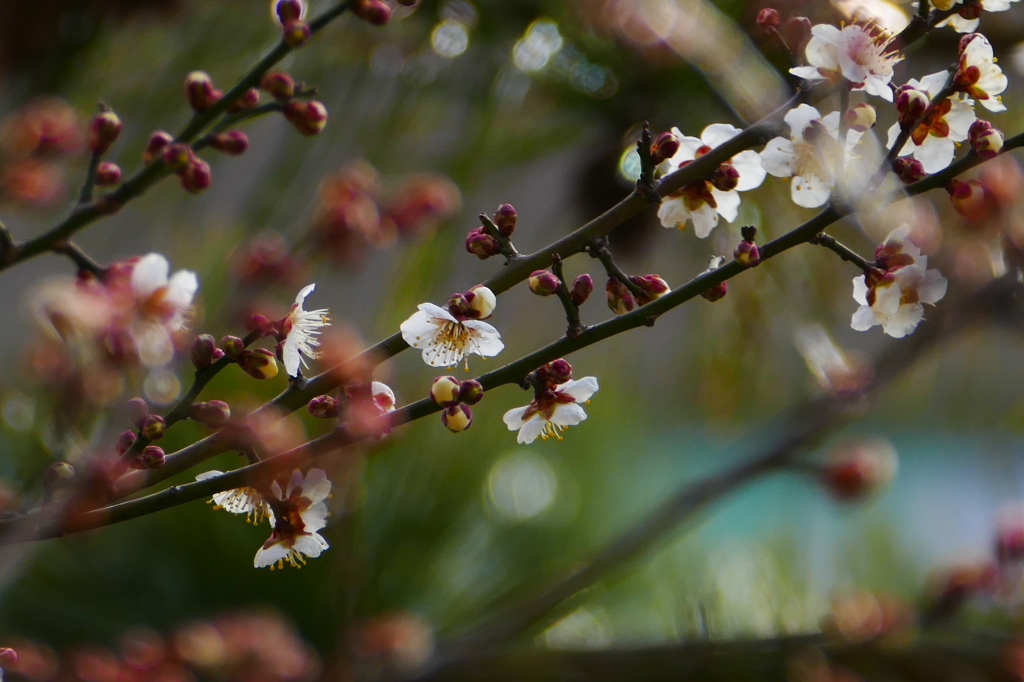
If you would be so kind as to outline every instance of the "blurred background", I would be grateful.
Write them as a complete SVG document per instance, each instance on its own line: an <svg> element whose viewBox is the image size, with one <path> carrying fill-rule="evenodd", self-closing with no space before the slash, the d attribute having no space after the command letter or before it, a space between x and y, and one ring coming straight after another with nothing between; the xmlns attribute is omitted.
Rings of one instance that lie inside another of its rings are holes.
<svg viewBox="0 0 1024 682"><path fill-rule="evenodd" d="M572 569L681 486L757 453L786 429L788 415L829 387L799 339L832 337L854 365L902 341L849 329L855 271L824 250L800 247L735 280L721 302L693 301L644 328L574 354L575 375L600 378L587 420L560 440L518 446L500 416L530 397L513 386L494 391L478 406L472 431L453 436L432 417L402 428L364 453L327 462L335 484L327 552L301 570L261 571L250 564L267 531L198 503L63 539L4 548L0 558L0 642L20 652L11 679L126 679L125 664L142 679L341 680L416 669L437 643ZM477 215L508 201L518 209L517 247L531 253L600 213L628 193L636 168L631 151L641 122L697 136L708 123L750 124L789 97L788 57L754 25L763 3L692 0L425 0L415 8L399 7L383 29L345 16L279 66L313 88L331 115L320 136L302 137L278 114L246 124L251 146L241 158L206 152L214 184L200 196L188 195L172 177L81 234L77 242L102 264L154 251L200 276L194 332L241 335L249 312L281 317L302 285L318 283L306 308L330 307L335 322L370 343L393 333L421 301L441 302L496 272L499 258L480 262L463 248ZM819 455L864 438L889 443L899 456L899 476L865 504L837 504L810 474L790 473L766 478L730 496L509 644L552 651L606 649L816 633L835 594L863 589L920 604L936 569L990 557L1000 511L1024 498L1024 367L1020 334L985 326L943 341L887 387L856 421L818 443ZM81 133L100 100L119 112L125 130L109 156L131 175L153 130L178 131L190 114L180 86L186 73L202 68L225 90L279 37L266 0L43 0L0 3L0 193L3 221L18 241L38 235L62 217L86 168ZM87 457L130 425L123 402L133 395L170 404L191 377L187 357L166 369L127 374L102 404L81 406L55 382L32 302L41 283L74 275L70 262L48 254L2 274L0 354L0 473L8 511L38 499L41 474L53 462ZM899 223L911 220L954 291L976 287L995 276L992 254L1001 230L1017 226L1022 175L1015 161L1003 160L982 173L1001 193L998 211L970 220L953 212L943 191L837 225L831 233L865 255ZM768 240L814 215L789 201L788 182L771 178L745 198L736 224L721 223L707 240L660 226L652 210L618 228L610 244L624 270L681 284L706 268L709 255L732 253L742 224L755 224ZM494 320L507 345L499 359L470 361L475 376L558 338L565 328L560 306L519 286L501 296ZM994 124L1009 135L1019 132L1024 9L1016 7L980 22L1011 82ZM835 22L867 7L897 32L915 8L905 3L778 0L779 12ZM230 367L203 394L243 412L281 392L285 376L261 383ZM1013 634L1022 597L1015 587L972 600L961 618L973 627ZM393 387L400 405L423 398L435 373L411 350L380 367L377 378ZM945 69L955 58L958 35L945 27L913 47L893 82ZM338 208L332 189L356 178L372 187L370 203ZM62 133L24 151L26 115ZM168 452L191 443L207 431L186 421L164 439ZM602 284L600 265L581 255L565 264L569 277L588 271ZM599 292L582 310L585 324L609 318ZM331 428L301 411L293 423L311 437ZM175 480L244 463L231 453ZM878 101L880 138L896 116ZM154 671L167 656L188 665ZM330 3L313 0L312 17Z"/></svg>

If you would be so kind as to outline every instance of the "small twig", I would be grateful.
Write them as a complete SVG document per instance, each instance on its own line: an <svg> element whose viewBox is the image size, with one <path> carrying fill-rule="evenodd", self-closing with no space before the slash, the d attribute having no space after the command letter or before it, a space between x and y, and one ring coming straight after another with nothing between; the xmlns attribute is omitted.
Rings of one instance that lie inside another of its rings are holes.
<svg viewBox="0 0 1024 682"><path fill-rule="evenodd" d="M842 260L851 262L855 264L862 270L866 270L877 267L877 262L868 260L853 250L839 242L833 237L822 232L808 240L811 244L821 245L839 255Z"/></svg>
<svg viewBox="0 0 1024 682"><path fill-rule="evenodd" d="M561 283L556 293L565 311L567 322L566 337L573 338L578 336L586 329L582 324L579 309L570 294L569 285L565 278L561 258L556 254L552 254L552 271Z"/></svg>
<svg viewBox="0 0 1024 682"><path fill-rule="evenodd" d="M78 205L86 205L92 202L96 181L97 168L101 159L101 155L97 153L92 153L89 160L86 171L86 175L79 193Z"/></svg>
<svg viewBox="0 0 1024 682"><path fill-rule="evenodd" d="M507 262L511 262L522 257L516 249L508 236L504 235L490 217L483 213L480 213L479 218L486 232L498 241L500 248L500 253L505 257Z"/></svg>
<svg viewBox="0 0 1024 682"><path fill-rule="evenodd" d="M80 273L88 273L100 279L106 272L106 268L102 267L79 247L71 241L61 243L55 244L52 249L54 253L65 255L73 262Z"/></svg>
<svg viewBox="0 0 1024 682"><path fill-rule="evenodd" d="M640 298L646 296L646 292L636 284L630 280L629 276L618 266L608 248L605 240L595 240L588 250L591 256L599 260L602 264L608 276L617 280L625 286L635 298Z"/></svg>
<svg viewBox="0 0 1024 682"><path fill-rule="evenodd" d="M641 134L637 144L637 149L640 161L640 176L636 183L636 190L643 197L653 202L658 202L660 198L657 192L654 177L655 168L652 157L651 148L653 141L648 121L644 121L642 125Z"/></svg>

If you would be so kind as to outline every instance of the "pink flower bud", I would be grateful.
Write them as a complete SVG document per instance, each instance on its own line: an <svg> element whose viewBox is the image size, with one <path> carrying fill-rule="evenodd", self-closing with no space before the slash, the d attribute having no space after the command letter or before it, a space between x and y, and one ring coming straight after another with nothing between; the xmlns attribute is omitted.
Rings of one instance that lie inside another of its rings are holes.
<svg viewBox="0 0 1024 682"><path fill-rule="evenodd" d="M625 314L633 310L636 304L632 295L627 287L614 277L610 277L606 284L606 295L608 307L617 315Z"/></svg>
<svg viewBox="0 0 1024 682"><path fill-rule="evenodd" d="M530 276L528 282L529 289L535 294L542 296L549 296L558 292L561 287L561 282L556 275L547 270L536 270Z"/></svg>
<svg viewBox="0 0 1024 682"><path fill-rule="evenodd" d="M103 161L97 165L95 179L96 185L102 187L106 187L118 184L121 180L122 174L121 168L115 163Z"/></svg>
<svg viewBox="0 0 1024 682"><path fill-rule="evenodd" d="M181 143L167 144L163 149L162 156L164 164L177 173L182 173L195 158L192 150L187 144Z"/></svg>
<svg viewBox="0 0 1024 682"><path fill-rule="evenodd" d="M740 174L738 170L730 164L725 163L721 165L711 173L710 181L715 188L724 192L734 190L738 185Z"/></svg>
<svg viewBox="0 0 1024 682"><path fill-rule="evenodd" d="M588 274L585 273L578 276L573 280L570 292L570 297L575 305L580 306L588 299L594 288L593 278Z"/></svg>
<svg viewBox="0 0 1024 682"><path fill-rule="evenodd" d="M136 397L129 400L126 405L128 415L130 422L137 427L141 427L142 423L149 414L149 407L145 400L139 397Z"/></svg>
<svg viewBox="0 0 1024 682"><path fill-rule="evenodd" d="M972 124L969 130L969 140L974 152L983 158L987 159L992 158L999 154L1004 144L1004 136L999 130L995 128L987 121L979 119Z"/></svg>
<svg viewBox="0 0 1024 682"><path fill-rule="evenodd" d="M173 136L165 131L156 131L150 136L143 154L143 160L146 164L150 163L159 156L161 156L164 148L173 141Z"/></svg>
<svg viewBox="0 0 1024 682"><path fill-rule="evenodd" d="M166 421L160 415L150 414L144 420L140 429L140 435L152 441L162 438L166 430Z"/></svg>
<svg viewBox="0 0 1024 682"><path fill-rule="evenodd" d="M88 138L89 147L93 154L101 155L107 152L120 135L123 125L119 117L112 111L103 111L94 117L90 124Z"/></svg>
<svg viewBox="0 0 1024 682"><path fill-rule="evenodd" d="M209 188L212 180L211 171L209 165L203 160L197 158L188 164L180 175L180 180L183 188L193 194L197 194Z"/></svg>
<svg viewBox="0 0 1024 682"><path fill-rule="evenodd" d="M644 291L644 295L636 298L638 305L645 305L654 300L671 291L670 287L665 280L655 274L640 276L631 276L630 281Z"/></svg>
<svg viewBox="0 0 1024 682"><path fill-rule="evenodd" d="M233 130L212 135L209 139L211 147L223 153L231 155L239 155L243 153L247 150L249 143L248 137L243 131L237 130Z"/></svg>
<svg viewBox="0 0 1024 682"><path fill-rule="evenodd" d="M484 397L484 390L480 382L473 379L461 381L458 392L460 402L467 405L475 405Z"/></svg>
<svg viewBox="0 0 1024 682"><path fill-rule="evenodd" d="M978 0L964 0L963 2L955 7L957 13L963 18L969 20L975 20L979 18L984 8L983 4Z"/></svg>
<svg viewBox="0 0 1024 682"><path fill-rule="evenodd" d="M125 430L119 435L115 444L115 449L118 455L122 455L130 449L136 439L136 435L134 431L130 430Z"/></svg>
<svg viewBox="0 0 1024 682"><path fill-rule="evenodd" d="M294 100L285 105L284 115L297 131L306 136L315 136L323 130L327 121L328 113L325 107L320 101L312 100L307 102Z"/></svg>
<svg viewBox="0 0 1024 682"><path fill-rule="evenodd" d="M727 281L722 281L701 292L702 297L711 302L715 302L724 298L728 291L728 285ZM718 256L713 256L710 260L708 269L702 274L706 274L718 269L725 261L724 257Z"/></svg>
<svg viewBox="0 0 1024 682"><path fill-rule="evenodd" d="M210 366L213 361L214 352L217 350L215 338L209 334L202 334L196 336L193 341L190 350L191 359L196 369L201 370Z"/></svg>
<svg viewBox="0 0 1024 682"><path fill-rule="evenodd" d="M218 101L220 97L208 73L201 71L193 71L187 75L184 84L186 97L191 107L196 111L202 111L208 108Z"/></svg>
<svg viewBox="0 0 1024 682"><path fill-rule="evenodd" d="M905 157L899 157L893 161L893 173L905 184L909 184L917 181L927 176L922 163L916 159Z"/></svg>
<svg viewBox="0 0 1024 682"><path fill-rule="evenodd" d="M739 263L745 267L751 267L760 263L760 257L759 250L756 244L752 241L743 240L738 245L733 254L734 259Z"/></svg>
<svg viewBox="0 0 1024 682"><path fill-rule="evenodd" d="M14 649L9 647L0 647L0 668L12 668L18 663L18 655Z"/></svg>
<svg viewBox="0 0 1024 682"><path fill-rule="evenodd" d="M540 377L548 387L554 387L565 383L571 380L573 375L573 369L570 363L564 359L557 359L543 366L539 371Z"/></svg>
<svg viewBox="0 0 1024 682"><path fill-rule="evenodd" d="M486 232L484 228L479 227L469 231L465 241L465 247L468 252L473 254L482 260L497 255L501 254L501 247L497 239Z"/></svg>
<svg viewBox="0 0 1024 682"><path fill-rule="evenodd" d="M899 120L900 124L904 126L912 125L922 117L930 104L930 100L927 93L905 85L898 90L895 100L896 108L900 115Z"/></svg>
<svg viewBox="0 0 1024 682"><path fill-rule="evenodd" d="M350 11L355 15L373 25L378 26L386 25L390 19L392 11L390 6L382 0L355 0Z"/></svg>
<svg viewBox="0 0 1024 682"><path fill-rule="evenodd" d="M273 333L273 323L264 315L256 313L249 316L246 321L246 327L249 332L258 332L263 336L267 336Z"/></svg>
<svg viewBox="0 0 1024 682"><path fill-rule="evenodd" d="M304 16L305 10L304 3L300 0L278 0L275 10L279 23L283 26L293 21L299 20Z"/></svg>
<svg viewBox="0 0 1024 682"><path fill-rule="evenodd" d="M149 445L144 448L142 452L132 465L134 468L147 469L157 469L163 466L166 458L165 451L161 447L154 445Z"/></svg>
<svg viewBox="0 0 1024 682"><path fill-rule="evenodd" d="M226 402L218 400L196 403L189 408L188 414L189 418L199 422L208 427L213 428L217 428L226 424L231 419L231 411L230 407Z"/></svg>
<svg viewBox="0 0 1024 682"><path fill-rule="evenodd" d="M250 88L232 103L228 109L228 113L237 113L255 108L259 104L260 98L259 90L255 88Z"/></svg>
<svg viewBox="0 0 1024 682"><path fill-rule="evenodd" d="M473 418L473 414L469 406L462 404L458 404L447 408L442 413L442 422L448 429L454 433L465 431L472 425Z"/></svg>
<svg viewBox="0 0 1024 682"><path fill-rule="evenodd" d="M294 96L295 88L294 80L288 74L281 72L267 73L262 79L260 87L266 92L276 99L281 100L287 100Z"/></svg>
<svg viewBox="0 0 1024 682"><path fill-rule="evenodd" d="M821 473L822 482L834 499L845 502L858 501L868 496L889 483L895 475L897 464L896 453L887 441L878 440L874 441L852 441L838 446L831 454L831 461Z"/></svg>
<svg viewBox="0 0 1024 682"><path fill-rule="evenodd" d="M657 165L673 157L679 149L680 143L679 138L670 131L666 131L659 134L654 140L651 145L651 155L653 164Z"/></svg>
<svg viewBox="0 0 1024 682"><path fill-rule="evenodd" d="M950 195L952 205L955 211L961 215L973 219L984 215L988 208L987 193L985 186L978 180L973 179L964 181L954 179L945 187Z"/></svg>
<svg viewBox="0 0 1024 682"><path fill-rule="evenodd" d="M802 52L807 43L810 39L813 25L811 21L807 17L801 16L796 16L789 19L786 23L782 33L790 49L796 53Z"/></svg>
<svg viewBox="0 0 1024 682"><path fill-rule="evenodd" d="M282 39L289 47L294 48L300 47L306 43L312 35L311 28L306 22L299 20L288 22L283 28L282 35Z"/></svg>
<svg viewBox="0 0 1024 682"><path fill-rule="evenodd" d="M322 419L326 419L337 418L340 413L340 406L338 402L334 397L325 394L314 397L307 403L307 410L309 414L315 418Z"/></svg>
<svg viewBox="0 0 1024 682"><path fill-rule="evenodd" d="M757 16L756 23L759 29L765 32L770 32L778 29L781 24L781 18L779 13L776 9L770 8L763 8Z"/></svg>
<svg viewBox="0 0 1024 682"><path fill-rule="evenodd" d="M866 103L860 103L847 110L844 116L844 123L848 129L858 132L864 132L871 128L875 125L877 116L875 107Z"/></svg>
<svg viewBox="0 0 1024 682"><path fill-rule="evenodd" d="M237 360L240 367L247 373L254 378L261 380L273 378L278 374L279 368L274 353L266 349L259 348L246 350L241 353Z"/></svg>
<svg viewBox="0 0 1024 682"><path fill-rule="evenodd" d="M513 234L517 221L517 210L510 204L505 203L500 205L495 211L493 221L503 235L510 236Z"/></svg>
<svg viewBox="0 0 1024 682"><path fill-rule="evenodd" d="M430 391L430 396L433 401L439 405L445 407L450 407L459 403L460 399L460 389L461 385L458 379L452 376L442 376L434 379Z"/></svg>
<svg viewBox="0 0 1024 682"><path fill-rule="evenodd" d="M245 346L243 340L236 336L230 335L225 335L220 341L219 345L229 359L237 359L245 349Z"/></svg>

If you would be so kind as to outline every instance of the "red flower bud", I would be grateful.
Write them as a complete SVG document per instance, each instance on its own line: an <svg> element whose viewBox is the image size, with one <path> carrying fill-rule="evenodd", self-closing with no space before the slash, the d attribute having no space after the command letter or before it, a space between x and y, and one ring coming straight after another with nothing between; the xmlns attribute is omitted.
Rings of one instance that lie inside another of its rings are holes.
<svg viewBox="0 0 1024 682"><path fill-rule="evenodd" d="M208 427L213 428L217 428L222 426L227 423L231 416L230 406L226 402L218 400L196 403L191 406L188 413L189 418L199 422Z"/></svg>
<svg viewBox="0 0 1024 682"><path fill-rule="evenodd" d="M430 389L430 398L437 404L443 407L450 407L459 403L461 395L461 385L458 379L452 376L442 376L434 379Z"/></svg>
<svg viewBox="0 0 1024 682"><path fill-rule="evenodd" d="M248 137L243 131L237 130L224 132L215 134L210 137L210 146L220 152L231 155L239 155L243 153L247 150L249 143Z"/></svg>
<svg viewBox="0 0 1024 682"><path fill-rule="evenodd" d="M528 285L531 291L540 296L549 296L558 292L561 286L561 282L556 275L547 270L537 270L531 274L528 281Z"/></svg>
<svg viewBox="0 0 1024 682"><path fill-rule="evenodd" d="M1004 141L1004 137L1002 133L991 125L988 121L978 119L970 126L968 138L974 152L983 158L992 158L999 154L1003 146Z"/></svg>
<svg viewBox="0 0 1024 682"><path fill-rule="evenodd" d="M810 40L813 24L807 17L797 16L789 19L786 23L782 33L790 49L796 53L801 53L809 40Z"/></svg>
<svg viewBox="0 0 1024 682"><path fill-rule="evenodd" d="M96 185L102 187L106 187L118 184L122 176L122 172L119 166L113 163L104 161L97 165L95 179Z"/></svg>
<svg viewBox="0 0 1024 682"><path fill-rule="evenodd" d="M103 111L94 117L90 124L88 138L89 147L93 154L100 155L106 153L119 136L123 126L119 117L112 111Z"/></svg>
<svg viewBox="0 0 1024 682"><path fill-rule="evenodd" d="M515 208L510 204L500 204L494 214L494 223L502 234L506 236L512 236L517 222L517 213Z"/></svg>
<svg viewBox="0 0 1024 682"><path fill-rule="evenodd" d="M573 280L570 292L570 297L575 305L580 306L588 299L594 288L593 278L588 274L585 273L578 276Z"/></svg>
<svg viewBox="0 0 1024 682"><path fill-rule="evenodd" d="M150 445L145 447L140 455L132 464L133 468L146 469L156 469L163 466L166 458L165 451L161 447L154 445Z"/></svg>
<svg viewBox="0 0 1024 682"><path fill-rule="evenodd" d="M141 427L144 420L149 414L149 407L145 400L139 397L136 397L129 400L126 405L128 415L130 422L137 427Z"/></svg>
<svg viewBox="0 0 1024 682"><path fill-rule="evenodd" d="M322 419L326 419L337 418L340 413L340 406L337 400L331 396L327 395L320 395L311 399L307 405L307 410L309 414L315 418Z"/></svg>
<svg viewBox="0 0 1024 682"><path fill-rule="evenodd" d="M228 358L233 359L237 359L241 354L245 347L244 342L238 336L226 335L220 341L220 347Z"/></svg>
<svg viewBox="0 0 1024 682"><path fill-rule="evenodd" d="M255 88L250 88L232 103L228 109L228 113L236 113L254 108L259 105L260 97L259 91Z"/></svg>
<svg viewBox="0 0 1024 682"><path fill-rule="evenodd" d="M497 255L501 254L501 247L497 239L487 233L485 228L479 227L470 231L467 235L465 242L466 251L475 255L482 260Z"/></svg>
<svg viewBox="0 0 1024 682"><path fill-rule="evenodd" d="M756 21L758 28L766 32L771 32L778 29L781 24L781 18L779 13L776 9L770 8L764 8L758 13Z"/></svg>
<svg viewBox="0 0 1024 682"><path fill-rule="evenodd" d="M187 75L184 84L186 97L191 107L196 111L202 111L210 107L220 99L222 93L214 87L213 81L205 71L193 71Z"/></svg>
<svg viewBox="0 0 1024 682"><path fill-rule="evenodd" d="M283 41L289 46L293 48L298 48L305 44L311 36L311 27L305 22L300 20L296 20L288 23L283 27L282 36Z"/></svg>
<svg viewBox="0 0 1024 682"><path fill-rule="evenodd" d="M390 19L392 11L390 6L382 0L355 0L350 11L360 18L375 26L382 26L387 24Z"/></svg>
<svg viewBox="0 0 1024 682"><path fill-rule="evenodd" d="M651 145L651 155L653 164L657 165L673 157L679 149L680 143L679 138L670 131L659 133Z"/></svg>
<svg viewBox="0 0 1024 682"><path fill-rule="evenodd" d="M711 173L710 181L715 188L723 192L734 190L738 185L740 175L738 170L730 164L722 164Z"/></svg>
<svg viewBox="0 0 1024 682"><path fill-rule="evenodd" d="M9 647L0 647L0 668L12 668L18 663L18 655L14 649Z"/></svg>
<svg viewBox="0 0 1024 682"><path fill-rule="evenodd" d="M644 305L660 297L671 290L666 281L656 274L640 276L631 276L630 281L644 291L644 295L636 298L638 305Z"/></svg>
<svg viewBox="0 0 1024 682"><path fill-rule="evenodd" d="M745 267L751 267L760 263L760 256L758 246L752 241L743 240L736 248L733 255L736 261Z"/></svg>
<svg viewBox="0 0 1024 682"><path fill-rule="evenodd" d="M192 193L197 194L208 188L210 186L212 178L209 165L203 160L196 158L192 163L188 164L180 175L180 180L183 188Z"/></svg>
<svg viewBox="0 0 1024 682"><path fill-rule="evenodd" d="M237 360L240 367L247 373L254 378L261 380L272 378L277 375L279 369L273 352L266 349L259 348L243 351Z"/></svg>
<svg viewBox="0 0 1024 682"><path fill-rule="evenodd" d="M473 379L461 381L459 388L459 399L463 404L470 405L475 405L484 397L484 390L480 382Z"/></svg>
<svg viewBox="0 0 1024 682"><path fill-rule="evenodd" d="M840 446L831 454L832 460L822 472L822 482L834 498L840 501L858 501L871 494L890 482L895 474L897 464L896 453L887 441L853 441Z"/></svg>
<svg viewBox="0 0 1024 682"><path fill-rule="evenodd" d="M166 421L160 415L150 414L144 420L140 429L140 434L149 440L154 441L162 438L166 430Z"/></svg>
<svg viewBox="0 0 1024 682"><path fill-rule="evenodd" d="M122 455L129 450L136 440L136 435L134 431L130 430L125 430L119 435L115 444L115 449L118 455Z"/></svg>
<svg viewBox="0 0 1024 682"><path fill-rule="evenodd" d="M916 159L912 159L907 157L899 157L893 161L893 173L905 184L909 184L917 181L927 176L922 163Z"/></svg>
<svg viewBox="0 0 1024 682"><path fill-rule="evenodd" d="M950 195L952 205L955 211L961 215L973 219L983 216L988 207L986 187L978 180L973 179L964 181L954 179L945 187Z"/></svg>
<svg viewBox="0 0 1024 682"><path fill-rule="evenodd" d="M294 96L295 88L294 80L287 74L282 72L267 73L262 79L260 87L265 91L276 99L281 100L287 100Z"/></svg>
<svg viewBox="0 0 1024 682"><path fill-rule="evenodd" d="M186 143L175 143L164 146L162 153L163 163L176 173L182 173L195 158L192 149Z"/></svg>
<svg viewBox="0 0 1024 682"><path fill-rule="evenodd" d="M564 359L560 358L544 365L538 372L546 387L554 387L565 383L571 380L573 375L573 369L570 363Z"/></svg>
<svg viewBox="0 0 1024 682"><path fill-rule="evenodd" d="M216 341L212 335L208 334L196 335L191 346L190 353L193 364L199 370L207 368L212 364L214 352L217 350Z"/></svg>
<svg viewBox="0 0 1024 682"><path fill-rule="evenodd" d="M156 131L150 137L143 153L143 159L144 163L148 164L161 155L164 148L173 141L173 136L165 131Z"/></svg>
<svg viewBox="0 0 1024 682"><path fill-rule="evenodd" d="M249 316L246 321L246 327L248 331L253 332L257 331L263 336L267 336L273 333L273 329L272 322L264 315L257 313Z"/></svg>
<svg viewBox="0 0 1024 682"><path fill-rule="evenodd" d="M325 107L320 101L312 100L307 102L292 100L285 106L284 113L287 120L302 134L306 136L314 136L320 133L326 125L328 113Z"/></svg>
<svg viewBox="0 0 1024 682"><path fill-rule="evenodd" d="M914 123L920 119L927 109L930 103L927 93L905 85L898 90L895 100L897 110L900 114L899 119L900 124L905 127Z"/></svg>
<svg viewBox="0 0 1024 682"><path fill-rule="evenodd" d="M628 288L617 279L611 276L606 283L606 295L608 307L617 315L625 314L633 310L636 304L634 299Z"/></svg>
<svg viewBox="0 0 1024 682"><path fill-rule="evenodd" d="M276 5L275 12L282 27L293 21L299 20L303 17L305 10L304 4L299 0L279 0Z"/></svg>

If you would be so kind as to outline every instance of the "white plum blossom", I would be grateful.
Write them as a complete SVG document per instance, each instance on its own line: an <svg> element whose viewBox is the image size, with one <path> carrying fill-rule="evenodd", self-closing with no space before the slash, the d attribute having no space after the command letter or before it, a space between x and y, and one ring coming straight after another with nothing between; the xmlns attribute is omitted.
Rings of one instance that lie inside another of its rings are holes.
<svg viewBox="0 0 1024 682"><path fill-rule="evenodd" d="M854 90L862 90L891 102L894 98L889 84L893 75L893 65L904 58L892 45L893 36L873 21L858 21L839 28L826 24L814 25L805 52L808 66L791 68L790 73L808 80L828 80L834 83L843 77L852 84Z"/></svg>
<svg viewBox="0 0 1024 682"><path fill-rule="evenodd" d="M905 225L895 229L876 250L876 262L880 267L868 271L853 280L853 297L860 307L852 316L851 327L858 331L865 331L879 324L885 333L895 338L902 338L913 332L924 317L924 304L935 304L945 296L948 282L937 269L927 269L927 256L921 255L920 249L907 239L909 227Z"/></svg>
<svg viewBox="0 0 1024 682"><path fill-rule="evenodd" d="M769 141L760 155L762 165L767 172L776 177L792 177L791 188L791 199L799 206L810 208L821 206L827 202L836 183L835 172L841 158L848 159L851 151L862 136L862 132L851 130L847 131L845 150L838 143L839 112L831 112L823 117L816 108L806 104L802 104L786 113L784 120L791 128L791 138L777 137Z"/></svg>
<svg viewBox="0 0 1024 682"><path fill-rule="evenodd" d="M194 271L180 270L169 276L169 263L165 257L156 253L150 253L137 260L132 267L129 282L129 290L138 311L137 319L130 329L141 361L145 366L154 367L166 364L172 359L174 351L173 335L184 328L189 316L193 299L198 287L198 280Z"/></svg>
<svg viewBox="0 0 1024 682"><path fill-rule="evenodd" d="M956 87L974 98L985 108L993 112L999 112L1007 110L999 96L1006 89L1008 82L1007 78L995 61L992 47L987 38L980 34L975 33L961 37L959 65L953 80Z"/></svg>
<svg viewBox="0 0 1024 682"><path fill-rule="evenodd" d="M215 509L222 509L232 514L245 514L248 523L258 523L269 517L271 513L269 505L264 497L255 489L251 487L242 487L214 494L209 502L213 504ZM196 481L203 481L223 475L222 471L212 470L196 475Z"/></svg>
<svg viewBox="0 0 1024 682"><path fill-rule="evenodd" d="M282 359L289 376L296 378L299 374L301 368L309 367L305 358L316 359L321 355L316 349L319 345L318 337L322 328L330 326L329 309L320 309L308 311L303 310L304 299L315 290L315 283L302 288L297 295L289 313L285 319L282 331L286 334L282 348Z"/></svg>
<svg viewBox="0 0 1024 682"><path fill-rule="evenodd" d="M504 415L503 419L509 430L518 430L517 443L530 444L539 436L544 441L551 436L562 440L561 432L585 420L587 415L580 403L587 402L598 389L598 383L596 377L585 377L579 380L571 380L556 386L539 390L537 395L529 405L507 411Z"/></svg>
<svg viewBox="0 0 1024 682"><path fill-rule="evenodd" d="M305 563L305 557L315 558L329 547L327 541L317 532L326 526L326 520L329 513L325 501L330 493L331 483L323 469L313 468L305 475L298 469L294 470L284 491L276 480L269 486L273 497L269 502L271 509L269 517L273 532L256 554L254 560L254 567L282 568L285 561L296 568Z"/></svg>
<svg viewBox="0 0 1024 682"><path fill-rule="evenodd" d="M423 303L418 306L418 311L400 325L403 340L414 348L421 349L423 362L432 367L451 367L467 358L470 353L486 357L496 356L504 347L499 332L491 325L479 319L472 319L466 313L474 312L469 306L457 307L455 303L451 303L448 310L431 303ZM481 286L477 291L477 297L483 301L493 301L493 292ZM488 314L493 310L493 303L483 311ZM452 308L456 309L458 315L451 313Z"/></svg>
<svg viewBox="0 0 1024 682"><path fill-rule="evenodd" d="M959 13L955 13L936 25L937 27L952 26L957 33L969 33L975 30L981 21L979 15L972 19L963 17ZM978 0L975 11L1001 12L1010 9L1011 5L1019 0ZM933 0L931 5L940 10L947 10L963 3L963 0Z"/></svg>
<svg viewBox="0 0 1024 682"><path fill-rule="evenodd" d="M658 214L663 226L683 229L687 221L693 221L695 236L705 238L717 224L720 216L730 223L736 219L740 202L739 192L751 190L761 185L766 175L756 152L745 150L725 162L713 171L709 179L695 180L663 198ZM683 167L740 133L739 129L727 124L712 124L705 128L699 139L685 136L675 127L671 132L681 140L677 153L659 165L663 172L670 172Z"/></svg>
<svg viewBox="0 0 1024 682"><path fill-rule="evenodd" d="M977 119L973 107L973 101L961 93L947 98L933 107L932 111L916 128L901 151L900 156L912 155L921 163L924 171L930 174L935 173L947 167L953 159L957 144L967 139L971 124ZM930 101L943 89L949 77L946 70L926 76L919 81L910 78L907 85L928 95ZM900 133L900 123L895 123L888 131L888 147L892 147Z"/></svg>

